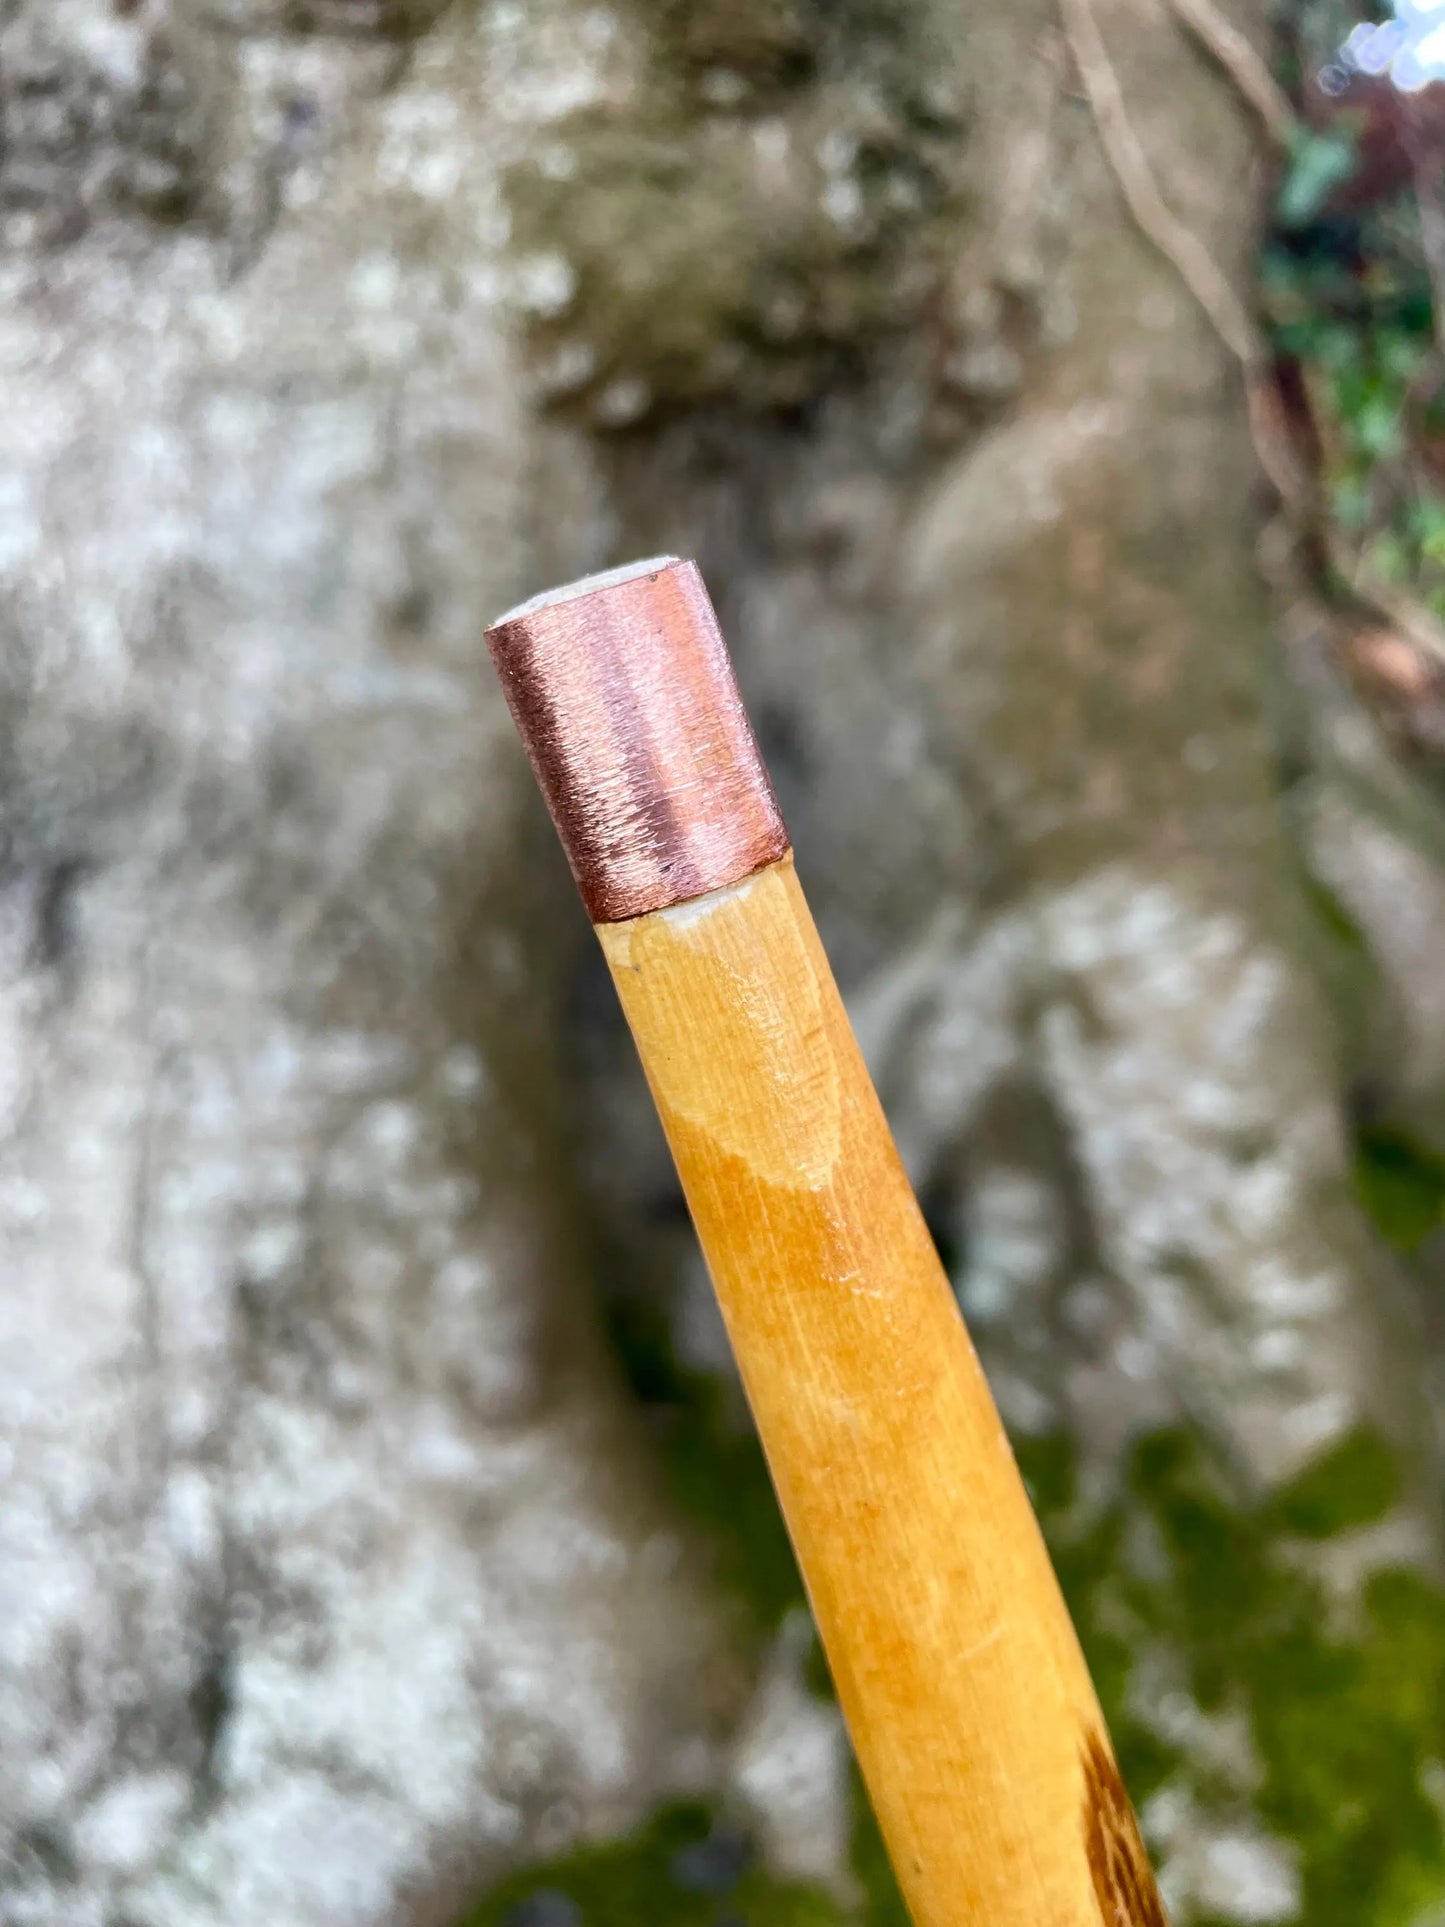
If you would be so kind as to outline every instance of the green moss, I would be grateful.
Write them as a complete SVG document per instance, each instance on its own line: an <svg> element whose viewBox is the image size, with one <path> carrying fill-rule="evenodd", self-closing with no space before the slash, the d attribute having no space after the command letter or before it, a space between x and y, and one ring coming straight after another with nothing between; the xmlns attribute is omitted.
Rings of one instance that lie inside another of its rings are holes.
<svg viewBox="0 0 1445 1927"><path fill-rule="evenodd" d="M462 1927L642 1927L665 1922L667 1927L910 1927L909 1918L861 1786L855 1779L857 1810L854 1862L860 1893L859 1906L846 1908L814 1885L771 1877L759 1864L747 1840L701 1804L679 1805L660 1811L644 1830L624 1841L580 1848L542 1868L533 1868L504 1882L462 1923Z"/></svg>
<svg viewBox="0 0 1445 1927"><path fill-rule="evenodd" d="M1199 1805L1226 1820L1247 1810L1297 1852L1307 1927L1406 1927L1445 1902L1445 1830L1425 1779L1445 1758L1445 1594L1411 1569L1382 1569L1367 1585L1353 1624L1339 1625L1322 1590L1290 1547L1364 1524L1394 1503L1399 1475L1383 1442L1362 1433L1349 1438L1267 1504L1239 1506L1192 1436L1165 1432L1138 1444L1122 1499L1085 1520L1055 1463L1040 1477L1038 1460L1058 1461L1060 1446L1030 1446L1024 1454L1040 1495L1045 1524L1136 1802L1168 1780L1187 1789ZM1246 1713L1260 1770L1259 1785L1235 1784L1161 1737L1130 1692L1135 1654L1161 1646L1168 1650L1194 1699L1207 1711ZM1064 1494L1062 1511L1043 1499Z"/></svg>
<svg viewBox="0 0 1445 1927"><path fill-rule="evenodd" d="M637 0L638 11L650 20L683 63L700 67L722 67L753 79L783 82L800 79L812 69L818 42L818 22L808 0Z"/></svg>
<svg viewBox="0 0 1445 1927"><path fill-rule="evenodd" d="M1021 1441L1019 1462L1048 1536L1133 1796L1141 1804L1168 1782L1184 1786L1201 1808L1228 1823L1249 1812L1297 1851L1308 1927L1409 1927L1431 1906L1445 1903L1445 1832L1422 1775L1432 1762L1445 1762L1445 1595L1413 1570L1385 1569L1369 1581L1352 1624L1340 1624L1298 1550L1384 1517L1400 1496L1400 1467L1385 1440L1363 1429L1347 1437L1266 1502L1242 1506L1192 1434L1162 1431L1137 1443L1117 1502L1090 1513L1079 1498L1073 1449L1064 1438ZM634 1387L656 1427L675 1494L716 1546L720 1572L760 1638L804 1598L759 1449L740 1414L715 1383L679 1369L661 1323L635 1308L616 1314L615 1334ZM1258 1786L1234 1783L1163 1736L1131 1693L1138 1655L1162 1645L1172 1653L1184 1684L1206 1712L1243 1711L1261 1771ZM906 1927L907 1916L860 1786L853 1856L867 1927ZM638 1918L674 1919L656 1899ZM828 1686L819 1655L815 1685ZM753 1919L735 1906L723 1918Z"/></svg>
<svg viewBox="0 0 1445 1927"><path fill-rule="evenodd" d="M723 69L757 88L792 89L810 80L840 47L866 59L884 49L907 50L921 23L921 10L909 0L633 0L634 11L657 35L665 58L683 67L712 71Z"/></svg>
<svg viewBox="0 0 1445 1927"><path fill-rule="evenodd" d="M1445 1830L1427 1787L1427 1771L1445 1760L1445 1594L1414 1570L1385 1568L1368 1581L1351 1624L1341 1624L1295 1549L1378 1519L1396 1500L1400 1472L1383 1440L1355 1433L1263 1505L1240 1505L1195 1438L1172 1430L1139 1441L1118 1500L1090 1513L1079 1499L1072 1448L1062 1439L1023 1441L1019 1459L1041 1517L1136 1802L1170 1782L1226 1824L1248 1812L1297 1852L1306 1927L1411 1927L1445 1901ZM755 1927L907 1927L907 1915L861 1786L856 1783L853 1859L861 1906L850 1912L813 1887L771 1879L715 1813L696 1806L668 1809L628 1842L586 1848L506 1882L471 1918L466 1927L622 1927L639 1921ZM614 1333L634 1388L656 1430L678 1501L704 1526L752 1635L760 1639L804 1598L759 1449L722 1387L678 1367L661 1322L633 1304L614 1313ZM1138 1654L1165 1647L1183 1682L1203 1709L1246 1714L1259 1769L1258 1783L1236 1782L1163 1737L1131 1691Z"/></svg>
<svg viewBox="0 0 1445 1927"><path fill-rule="evenodd" d="M1017 1444L1017 1457L1027 1490L1036 1510L1041 1516L1056 1519L1063 1517L1072 1507L1076 1499L1075 1456L1071 1442L1061 1434L1049 1437L1022 1439Z"/></svg>
<svg viewBox="0 0 1445 1927"><path fill-rule="evenodd" d="M1333 1016L1339 1082L1349 1084L1371 1060L1380 996L1379 971L1358 923L1337 894L1306 868L1300 874L1304 926L1300 939L1320 980ZM1298 779L1313 782L1310 751L1302 745L1286 751L1287 764L1279 769L1286 793Z"/></svg>
<svg viewBox="0 0 1445 1927"><path fill-rule="evenodd" d="M553 404L578 407L599 425L624 426L640 416L726 397L731 405L756 410L800 405L855 367L860 350L912 321L934 274L927 242L927 214L940 192L902 141L860 148L857 163L857 217L840 225L824 209L828 178L808 156L828 135L822 123L798 137L804 158L765 162L746 122L718 122L705 134L664 101L654 122L616 123L603 114L581 114L556 130L573 161L562 177L531 161L512 169L506 184L519 256L559 257L574 285L561 310L532 316L528 337ZM614 412L621 391L631 396L621 414Z"/></svg>
<svg viewBox="0 0 1445 1927"><path fill-rule="evenodd" d="M718 1577L738 1607L746 1635L758 1642L775 1632L787 1614L806 1607L804 1591L756 1434L725 1385L679 1366L662 1316L634 1300L617 1299L609 1309L611 1333L631 1387L655 1433L675 1501L704 1532L717 1561ZM858 1927L909 1927L907 1915L863 1787L855 1772L853 1866L863 1899L862 1913L847 1916ZM807 1683L820 1698L832 1698L833 1688L821 1647L815 1637L806 1668ZM726 1916L747 1923L794 1919L791 1914L743 1913L733 1903ZM655 1895L652 1907L634 1916L638 1919L661 1919ZM696 1816L673 1817L668 1825L698 1824ZM649 1837L654 1872L658 1840Z"/></svg>
<svg viewBox="0 0 1445 1927"><path fill-rule="evenodd" d="M852 1864L862 1895L861 1927L911 1927L910 1917L897 1884L879 1829L860 1779L854 1774L855 1826L852 1847Z"/></svg>
<svg viewBox="0 0 1445 1927"><path fill-rule="evenodd" d="M435 22L444 10L446 0L386 0L379 7L366 0L290 0L283 14L284 24L293 31L332 33L339 31L350 36L372 36L402 39L418 35Z"/></svg>
<svg viewBox="0 0 1445 1927"><path fill-rule="evenodd" d="M506 183L516 255L547 264L540 303L528 312L528 334L541 394L593 426L615 428L719 399L752 413L800 408L840 381L862 377L881 343L912 343L958 245L955 220L962 167L962 119L917 9L852 0L848 29L821 0L634 0L652 58L625 112L592 108L555 125L545 150L510 171Z"/></svg>
<svg viewBox="0 0 1445 1927"><path fill-rule="evenodd" d="M1445 1903L1445 1854L1440 1815L1422 1782L1422 1767L1445 1752L1445 1601L1415 1574L1381 1573L1369 1588L1358 1638L1331 1639L1320 1628L1318 1602L1302 1594L1278 1632L1247 1655L1255 1738L1267 1775L1260 1806L1276 1829L1303 1844L1307 1919L1334 1927L1404 1927L1424 1906Z"/></svg>
<svg viewBox="0 0 1445 1927"><path fill-rule="evenodd" d="M756 1434L731 1387L679 1366L663 1317L635 1300L619 1300L609 1308L610 1331L631 1387L657 1442L674 1500L703 1530L714 1553L718 1578L738 1607L748 1634L758 1641L773 1633L789 1611L805 1606L805 1594Z"/></svg>
<svg viewBox="0 0 1445 1927"><path fill-rule="evenodd" d="M1366 1127L1357 1131L1355 1151L1355 1181L1365 1209L1384 1239L1404 1252L1412 1252L1445 1223L1445 1158L1405 1133L1385 1127Z"/></svg>
<svg viewBox="0 0 1445 1927"><path fill-rule="evenodd" d="M743 1927L840 1927L843 1918L835 1901L813 1886L774 1879L759 1867L743 1839L720 1828L706 1808L681 1805L660 1812L645 1830L623 1842L584 1847L542 1869L535 1869L503 1883L467 1920L464 1927L642 1927L643 1923L667 1923L667 1927L717 1927L725 1920Z"/></svg>
<svg viewBox="0 0 1445 1927"><path fill-rule="evenodd" d="M520 254L560 255L575 278L576 293L563 314L536 316L531 329L532 344L544 354L560 344L580 342L592 363L583 391L594 395L619 382L644 383L651 398L696 399L726 380L726 346L748 322L762 265L762 230L749 220L749 200L738 151L714 156L711 169L683 131L616 125L604 116L578 115L560 131L575 165L562 179L531 162L518 167L507 177L514 232Z"/></svg>
<svg viewBox="0 0 1445 1927"><path fill-rule="evenodd" d="M1136 1803L1170 1783L1228 1824L1249 1813L1298 1855L1306 1927L1410 1927L1445 1898L1445 1834L1425 1776L1445 1755L1445 1595L1413 1570L1383 1569L1368 1582L1352 1619L1342 1624L1300 1552L1385 1516L1400 1495L1400 1468L1384 1440L1363 1430L1348 1436L1266 1502L1242 1505L1194 1435L1168 1430L1137 1443L1117 1500L1091 1512L1080 1499L1073 1450L1064 1438L1021 1441L1019 1462L1044 1526ZM614 1310L614 1336L681 1505L704 1527L751 1635L761 1642L804 1597L759 1448L729 1390L678 1366L661 1319L630 1303ZM759 1872L708 1914L676 1909L667 1871L684 1840L699 1840L713 1822L697 1811L668 1814L631 1844L588 1852L494 1895L475 1927L503 1927L502 1897L513 1907L541 1888L567 1894L582 1909L580 1924L639 1919L822 1923L842 1918L818 1893L768 1883ZM1132 1691L1138 1655L1163 1647L1201 1708L1246 1715L1259 1768L1258 1784L1235 1780L1165 1738ZM853 1857L865 1927L906 1927L907 1917L874 1822L859 1786ZM819 1657L815 1685L828 1684Z"/></svg>
<svg viewBox="0 0 1445 1927"><path fill-rule="evenodd" d="M1306 873L1302 879L1303 892L1323 935L1352 957L1364 961L1368 956L1368 944L1358 922L1336 893L1316 876Z"/></svg>
<svg viewBox="0 0 1445 1927"><path fill-rule="evenodd" d="M1401 1483L1397 1457L1387 1443L1372 1431L1362 1428L1355 1430L1275 1496L1267 1517L1282 1530L1310 1538L1323 1538L1381 1519L1398 1501Z"/></svg>

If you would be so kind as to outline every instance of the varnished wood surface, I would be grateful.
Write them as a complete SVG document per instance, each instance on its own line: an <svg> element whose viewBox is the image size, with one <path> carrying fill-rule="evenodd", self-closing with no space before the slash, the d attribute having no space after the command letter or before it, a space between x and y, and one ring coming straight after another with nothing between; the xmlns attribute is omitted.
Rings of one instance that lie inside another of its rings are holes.
<svg viewBox="0 0 1445 1927"><path fill-rule="evenodd" d="M1163 1927L1164 1916L1105 1737L1096 1700L1009 1446L863 1064L789 858L737 886L687 905L598 929L685 1187L871 1797L918 1927Z"/></svg>

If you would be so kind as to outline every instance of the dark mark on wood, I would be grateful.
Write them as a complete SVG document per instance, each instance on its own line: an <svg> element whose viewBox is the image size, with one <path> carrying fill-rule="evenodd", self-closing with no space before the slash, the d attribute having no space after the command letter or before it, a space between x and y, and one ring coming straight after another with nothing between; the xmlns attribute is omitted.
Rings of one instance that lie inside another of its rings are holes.
<svg viewBox="0 0 1445 1927"><path fill-rule="evenodd" d="M1083 1821L1085 1845L1103 1927L1169 1927L1126 1789L1105 1738L1096 1731L1087 1738L1083 1751L1085 1786Z"/></svg>

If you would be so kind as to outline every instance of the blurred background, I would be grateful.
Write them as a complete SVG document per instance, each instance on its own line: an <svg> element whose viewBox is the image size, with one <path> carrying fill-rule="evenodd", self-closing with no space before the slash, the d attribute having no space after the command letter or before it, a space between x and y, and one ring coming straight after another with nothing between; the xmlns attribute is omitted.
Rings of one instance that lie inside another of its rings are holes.
<svg viewBox="0 0 1445 1927"><path fill-rule="evenodd" d="M711 584L854 1019L1043 1516L1178 1926L1439 1927L1445 1920L1445 382L1445 5L1323 0L0 0L0 1920L7 1927L902 1927L668 1160L590 934L485 662L484 626L516 599L590 569L664 550L698 557Z"/></svg>

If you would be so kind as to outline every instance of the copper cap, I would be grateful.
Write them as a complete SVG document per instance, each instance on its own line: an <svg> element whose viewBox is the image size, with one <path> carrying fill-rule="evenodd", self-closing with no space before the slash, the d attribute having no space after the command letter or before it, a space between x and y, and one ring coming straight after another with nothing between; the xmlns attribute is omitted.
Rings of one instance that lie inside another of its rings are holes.
<svg viewBox="0 0 1445 1927"><path fill-rule="evenodd" d="M741 880L788 852L789 843L700 571L692 561L663 557L593 576L535 598L506 614L488 631L488 642L504 691L593 922L621 921L677 904Z"/></svg>

